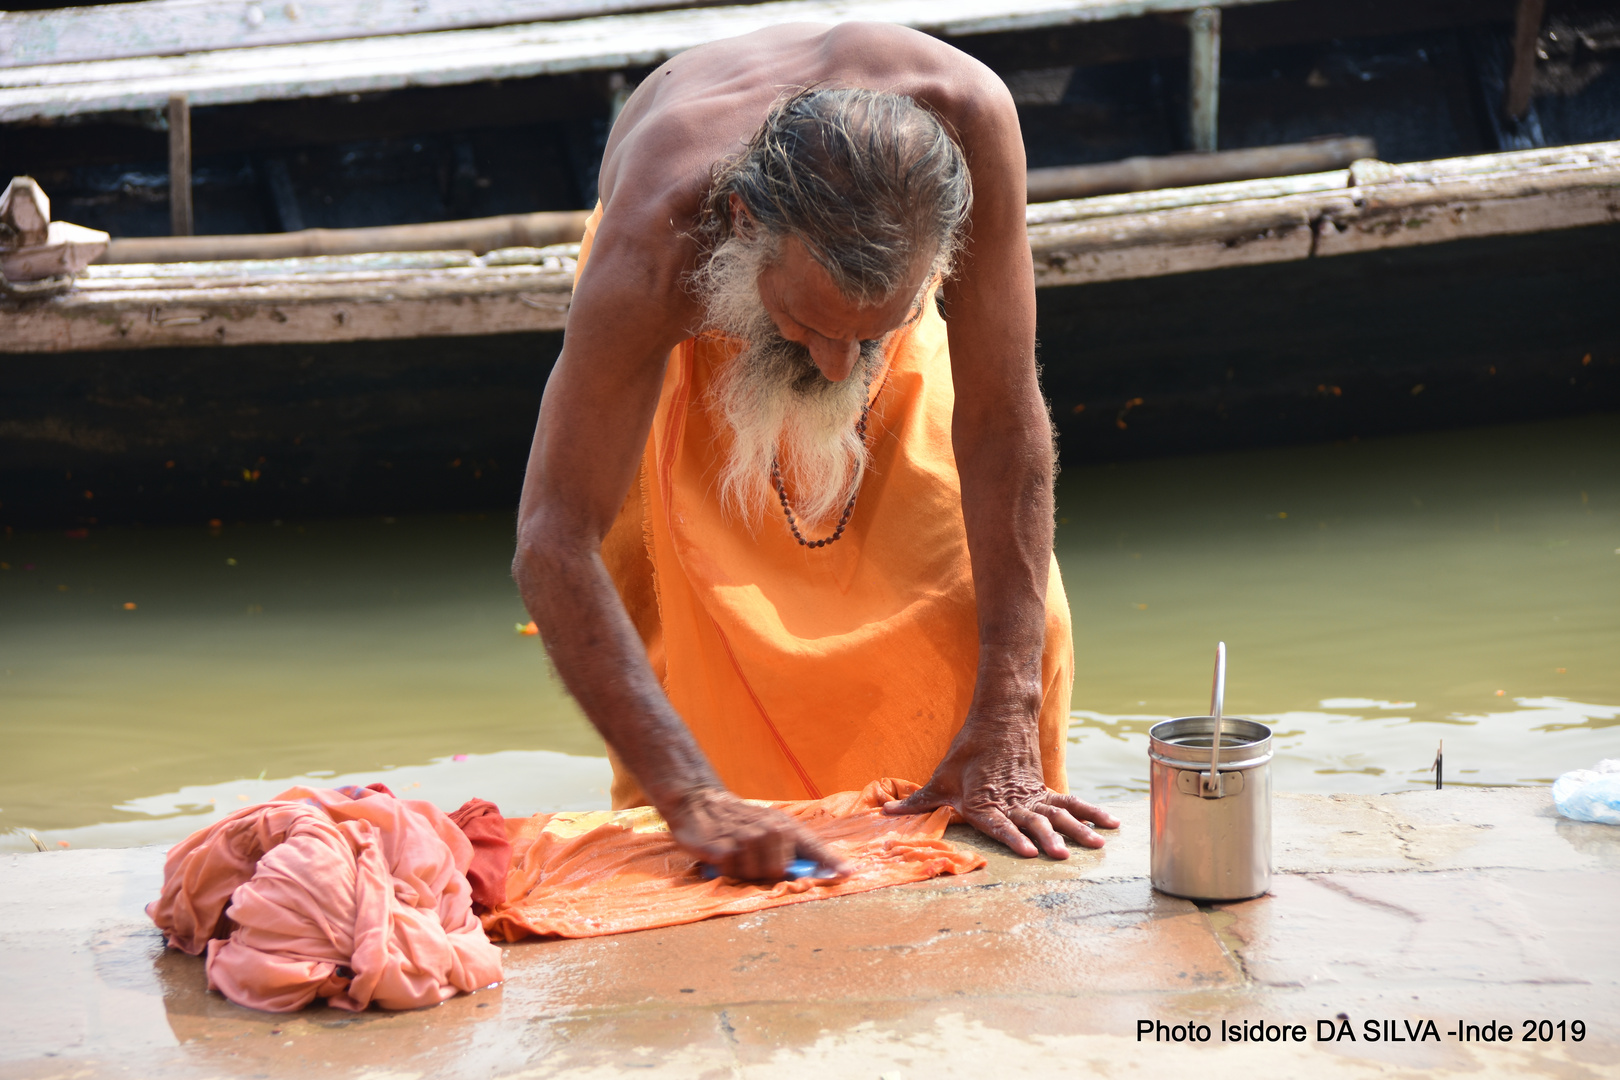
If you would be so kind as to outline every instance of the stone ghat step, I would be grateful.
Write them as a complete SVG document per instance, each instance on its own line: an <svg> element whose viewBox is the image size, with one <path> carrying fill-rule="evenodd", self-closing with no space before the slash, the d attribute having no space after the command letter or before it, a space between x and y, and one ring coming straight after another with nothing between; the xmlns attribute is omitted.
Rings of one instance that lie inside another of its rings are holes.
<svg viewBox="0 0 1620 1080"><path fill-rule="evenodd" d="M680 927L589 940L523 942L503 948L504 984L418 1012L347 1014L324 1008L281 1016L242 1009L207 991L202 960L166 951L141 910L161 885L162 849L74 850L0 857L0 1010L8 1021L0 1068L8 1076L334 1077L392 1076L591 1077L1061 1076L1086 1075L1368 1077L1620 1076L1620 936L1602 921L1620 880L1620 829L1557 818L1547 789L1450 789L1379 796L1278 794L1274 802L1276 875L1272 894L1249 902L1201 905L1153 893L1147 879L1147 802L1110 804L1124 823L1101 852L1076 852L1068 861L1020 860L960 827L950 838L985 849L990 865L972 874ZM1238 1043L1218 1036L1222 1023L1305 1026L1306 1042ZM1463 1040L1459 1024L1507 1023L1513 1042ZM1526 1024L1544 1021L1553 1041L1525 1042ZM1208 1043L1175 1040L1170 1028L1207 1030ZM1403 1038L1433 1020L1437 1039ZM1342 1013L1357 1039L1337 1037ZM1319 1042L1318 1021L1336 1037Z"/></svg>

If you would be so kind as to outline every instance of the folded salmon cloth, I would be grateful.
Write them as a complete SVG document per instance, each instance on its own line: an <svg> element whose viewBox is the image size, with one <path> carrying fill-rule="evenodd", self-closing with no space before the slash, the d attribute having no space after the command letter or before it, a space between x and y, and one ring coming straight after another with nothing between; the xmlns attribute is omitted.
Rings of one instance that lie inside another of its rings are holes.
<svg viewBox="0 0 1620 1080"><path fill-rule="evenodd" d="M816 833L852 864L855 873L837 884L820 885L807 878L767 885L701 877L698 863L675 844L662 817L650 806L618 811L561 812L505 821L513 852L505 904L482 917L491 938L515 941L531 935L580 938L674 925L884 887L974 870L986 864L982 855L960 849L942 838L953 812L945 807L924 815L889 817L880 812L885 801L910 795L918 784L886 778L857 791L834 794L817 800L771 803Z"/></svg>
<svg viewBox="0 0 1620 1080"><path fill-rule="evenodd" d="M473 845L449 817L432 805L359 788L315 789L294 786L267 803L242 809L192 835L168 853L161 897L146 909L171 946L196 956L206 950L208 984L239 1005L271 1011L295 1011L319 996L338 1008L358 1011L373 1003L388 1010L422 1007L502 980L499 950L485 935L474 912L466 872L473 860Z"/></svg>

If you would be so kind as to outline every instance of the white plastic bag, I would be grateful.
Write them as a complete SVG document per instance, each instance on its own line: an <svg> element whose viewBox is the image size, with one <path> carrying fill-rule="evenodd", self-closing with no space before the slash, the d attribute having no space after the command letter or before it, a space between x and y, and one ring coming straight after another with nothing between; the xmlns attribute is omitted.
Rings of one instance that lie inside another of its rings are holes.
<svg viewBox="0 0 1620 1080"><path fill-rule="evenodd" d="M1616 825L1620 825L1620 758L1600 761L1596 770L1577 770L1561 775L1555 782L1552 790L1557 811L1564 816L1575 820Z"/></svg>

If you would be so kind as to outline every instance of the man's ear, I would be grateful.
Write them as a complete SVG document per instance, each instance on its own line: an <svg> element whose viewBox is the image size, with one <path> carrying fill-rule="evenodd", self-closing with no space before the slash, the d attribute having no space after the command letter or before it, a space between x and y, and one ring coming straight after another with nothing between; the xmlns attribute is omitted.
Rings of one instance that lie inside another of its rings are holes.
<svg viewBox="0 0 1620 1080"><path fill-rule="evenodd" d="M733 192L728 196L728 209L731 219L731 231L743 239L751 238L756 226L755 221L746 205L737 193Z"/></svg>

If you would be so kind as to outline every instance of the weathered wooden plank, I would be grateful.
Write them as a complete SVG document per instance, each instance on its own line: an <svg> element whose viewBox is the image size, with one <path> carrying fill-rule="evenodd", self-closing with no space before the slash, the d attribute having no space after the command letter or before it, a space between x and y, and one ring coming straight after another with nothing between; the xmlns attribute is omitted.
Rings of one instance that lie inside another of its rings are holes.
<svg viewBox="0 0 1620 1080"><path fill-rule="evenodd" d="M1620 182L1620 165L1604 166L1551 165L1542 168L1473 176L1443 177L1428 181L1403 181L1364 186L1354 189L1358 206L1364 212L1442 204L1479 199L1523 199L1580 189L1610 189Z"/></svg>
<svg viewBox="0 0 1620 1080"><path fill-rule="evenodd" d="M1620 224L1620 176L1608 188L1574 187L1529 196L1508 194L1497 196L1483 192L1444 201L1392 206L1369 205L1348 221L1331 217L1320 224L1314 256L1322 257L1393 248L1442 243L1460 239L1541 232L1595 225Z"/></svg>
<svg viewBox="0 0 1620 1080"><path fill-rule="evenodd" d="M362 340L562 329L571 298L573 262L550 250L501 253L530 259L515 266L453 254L437 260L451 265L433 267L399 266L399 262L428 263L433 257L393 258L394 266L366 266L364 258L287 260L303 264L300 273L267 274L255 263L128 265L90 268L66 304L30 303L0 311L0 347L7 351L38 352L140 347Z"/></svg>
<svg viewBox="0 0 1620 1080"><path fill-rule="evenodd" d="M190 104L186 94L173 94L168 98L167 109L169 153L169 196L171 219L171 236L190 237L194 230Z"/></svg>
<svg viewBox="0 0 1620 1080"><path fill-rule="evenodd" d="M1162 12L1186 11L1203 4L1198 0L785 0L773 3L632 14L559 22L200 52L184 55L0 68L0 123L101 111L155 109L175 93L184 93L198 106L449 85L589 70L607 70L656 64L690 47L782 23L800 21L834 23L857 20L897 23L944 36L1038 29ZM1274 2L1280 0L1226 0L1227 5Z"/></svg>
<svg viewBox="0 0 1620 1080"><path fill-rule="evenodd" d="M1186 206L1208 206L1312 192L1337 191L1350 186L1350 170L1340 169L1322 173L1194 186L1190 187L1102 196L1028 205L1026 213L1027 225L1034 226L1151 212Z"/></svg>
<svg viewBox="0 0 1620 1080"><path fill-rule="evenodd" d="M1332 208L1348 215L1356 208L1349 188L1336 193L1312 193L1209 206L1186 206L1160 211L1038 226L1030 229L1030 244L1036 259L1061 259L1077 253L1168 244L1173 245L1245 237L1309 224Z"/></svg>
<svg viewBox="0 0 1620 1080"><path fill-rule="evenodd" d="M1429 181L1471 176L1484 176L1560 166L1603 167L1620 163L1620 141L1605 142L1477 155L1395 165L1379 162L1357 163L1371 168L1377 179L1355 178L1357 184L1393 182L1398 180Z"/></svg>
<svg viewBox="0 0 1620 1080"><path fill-rule="evenodd" d="M1350 213L1355 205L1348 189L1332 192L1312 192L1209 206L1183 206L1150 212L1038 226L1029 230L1038 288L1135 278L1309 258L1313 244L1313 223L1329 205Z"/></svg>
<svg viewBox="0 0 1620 1080"><path fill-rule="evenodd" d="M1537 39L1545 8L1545 0L1519 0L1516 13L1514 38L1512 50L1513 60L1504 98L1503 109L1509 119L1516 121L1523 119L1530 105L1536 61Z"/></svg>
<svg viewBox="0 0 1620 1080"><path fill-rule="evenodd" d="M269 262L91 266L73 294L0 308L0 350L15 352L465 335L561 328L566 322L577 244L490 252L334 256ZM1384 179L1354 186L1283 191L1271 198L1225 199L1230 193L1265 190L1254 182L1214 186L1203 205L1158 205L1151 196L1118 196L1089 200L1117 211L1106 216L1074 203L1069 220L1053 220L1053 207L1030 207L1030 239L1039 287L1153 276L1511 234L1620 223L1620 143L1455 162L1363 171ZM1519 168L1497 168L1509 157Z"/></svg>
<svg viewBox="0 0 1620 1080"><path fill-rule="evenodd" d="M1212 6L1200 6L1188 17L1188 27L1191 37L1188 84L1189 104L1189 126L1193 150L1213 153L1217 148L1217 128L1221 45L1221 17L1219 8Z"/></svg>
<svg viewBox="0 0 1620 1080"><path fill-rule="evenodd" d="M489 0L371 0L363 5L344 0L144 0L140 2L26 12L0 12L0 68L94 61L276 45L306 43L599 17L636 12L718 6L713 0ZM1175 0L1075 0L1075 5L1090 7L1095 22L1186 8ZM1228 6L1265 0L1210 0L1201 6Z"/></svg>
<svg viewBox="0 0 1620 1080"><path fill-rule="evenodd" d="M0 12L0 67L78 62L280 44L300 43L589 17L696 5L675 0L372 0L360 5L348 0L294 0L288 4L269 0L145 0L141 2L34 11Z"/></svg>
<svg viewBox="0 0 1620 1080"><path fill-rule="evenodd" d="M1213 239L1179 243L1175 242L1055 253L1036 261L1036 285L1041 288L1170 275L1268 263L1309 259L1314 236L1309 222L1284 224L1233 240Z"/></svg>
<svg viewBox="0 0 1620 1080"><path fill-rule="evenodd" d="M1580 155L1569 154L1564 162L1529 171L1488 170L1477 160L1464 167L1474 173L1444 177L1445 169L1414 170L1442 177L1434 182L1397 181L1330 192L1311 192L1216 206L1185 206L1161 211L1038 226L1030 229L1039 286L1078 284L1327 256L1464 239L1620 223L1620 165L1571 165Z"/></svg>
<svg viewBox="0 0 1620 1080"><path fill-rule="evenodd" d="M1620 165L1620 141L1480 155L1394 165L1376 161L1357 162L1350 168L1296 176L1260 179L1033 204L1027 208L1026 219L1031 226L1152 212L1184 206L1206 206L1312 192L1327 192L1354 186L1364 187L1400 181L1430 182L1463 177L1521 173L1557 167L1598 168Z"/></svg>
<svg viewBox="0 0 1620 1080"><path fill-rule="evenodd" d="M426 295L407 303L394 296L367 301L348 299L269 304L250 299L238 303L82 305L60 310L36 309L5 317L8 329L6 351L45 353L172 346L204 346L377 340L555 330L566 322L566 302L559 311L556 294L515 292L506 294Z"/></svg>

